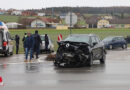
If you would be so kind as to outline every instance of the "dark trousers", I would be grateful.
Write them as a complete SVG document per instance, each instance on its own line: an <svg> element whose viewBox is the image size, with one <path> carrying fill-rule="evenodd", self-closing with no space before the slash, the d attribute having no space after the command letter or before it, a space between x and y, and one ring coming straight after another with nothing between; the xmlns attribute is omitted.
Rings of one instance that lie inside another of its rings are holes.
<svg viewBox="0 0 130 90"><path fill-rule="evenodd" d="M18 54L19 48L19 44L16 44L16 54Z"/></svg>
<svg viewBox="0 0 130 90"><path fill-rule="evenodd" d="M48 44L45 44L45 50L47 54L48 48Z"/></svg>
<svg viewBox="0 0 130 90"><path fill-rule="evenodd" d="M37 46L35 50L36 52L36 57L37 59L40 52L40 48L38 47Z"/></svg>

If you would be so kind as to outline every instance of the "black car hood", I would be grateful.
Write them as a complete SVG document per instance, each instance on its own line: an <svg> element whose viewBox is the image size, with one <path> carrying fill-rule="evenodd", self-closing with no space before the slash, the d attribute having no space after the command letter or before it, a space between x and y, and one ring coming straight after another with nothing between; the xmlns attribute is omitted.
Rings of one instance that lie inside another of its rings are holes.
<svg viewBox="0 0 130 90"><path fill-rule="evenodd" d="M62 41L58 42L59 47L61 45L65 45L69 44L67 45L71 44L69 45L81 46L85 45L86 47L86 45L89 46L89 44L84 42L79 42L67 41Z"/></svg>

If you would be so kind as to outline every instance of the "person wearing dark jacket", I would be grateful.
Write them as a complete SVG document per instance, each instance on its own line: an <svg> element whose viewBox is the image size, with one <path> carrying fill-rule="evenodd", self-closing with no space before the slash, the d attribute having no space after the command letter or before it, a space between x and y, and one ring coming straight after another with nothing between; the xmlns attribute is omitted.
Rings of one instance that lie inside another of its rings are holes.
<svg viewBox="0 0 130 90"><path fill-rule="evenodd" d="M19 48L19 42L20 38L19 35L15 35L16 48L16 54L18 54Z"/></svg>
<svg viewBox="0 0 130 90"><path fill-rule="evenodd" d="M34 52L36 52L36 59L40 58L38 57L40 50L40 44L42 44L42 41L40 35L39 35L37 30L36 29L34 36L34 43L35 41L34 46Z"/></svg>
<svg viewBox="0 0 130 90"><path fill-rule="evenodd" d="M25 54L26 58L25 56L25 62L27 62L28 58L28 54L30 51L30 63L32 59L33 50L34 46L34 39L32 35L30 34L32 33L28 33L26 38L25 39L24 45L25 49Z"/></svg>
<svg viewBox="0 0 130 90"><path fill-rule="evenodd" d="M46 33L45 36L45 50L47 54L48 49L49 41L48 35Z"/></svg>
<svg viewBox="0 0 130 90"><path fill-rule="evenodd" d="M24 47L25 38L27 37L27 33L24 33L24 36L22 40L23 44L24 52L25 50L25 45Z"/></svg>

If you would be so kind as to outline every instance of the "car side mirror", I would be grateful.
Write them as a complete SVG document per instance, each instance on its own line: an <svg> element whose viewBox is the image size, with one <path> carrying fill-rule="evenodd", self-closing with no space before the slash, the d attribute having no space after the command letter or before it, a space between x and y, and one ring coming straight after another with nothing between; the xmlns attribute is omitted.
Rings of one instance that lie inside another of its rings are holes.
<svg viewBox="0 0 130 90"><path fill-rule="evenodd" d="M13 37L11 37L11 40L15 40L15 38Z"/></svg>
<svg viewBox="0 0 130 90"><path fill-rule="evenodd" d="M93 45L94 46L98 44L97 42L94 42Z"/></svg>

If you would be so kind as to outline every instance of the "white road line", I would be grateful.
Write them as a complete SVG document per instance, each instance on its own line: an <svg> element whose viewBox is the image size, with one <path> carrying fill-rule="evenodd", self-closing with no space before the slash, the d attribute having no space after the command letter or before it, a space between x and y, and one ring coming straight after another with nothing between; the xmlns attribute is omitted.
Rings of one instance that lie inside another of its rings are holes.
<svg viewBox="0 0 130 90"><path fill-rule="evenodd" d="M45 56L43 57L40 57L42 58L32 60L32 62L24 62L24 59L23 62L16 62L12 63L14 62L10 63L12 62L0 64L0 66L5 65L3 64L10 65L16 65L29 63L43 63L45 58L47 57ZM43 60L41 59L43 58Z"/></svg>
<svg viewBox="0 0 130 90"><path fill-rule="evenodd" d="M7 65L18 65L22 64L35 63L43 63L44 61L38 59L37 61L39 62L34 62L36 61L32 62L23 62L11 63L6 63L0 64L0 66L1 66L6 64Z"/></svg>

